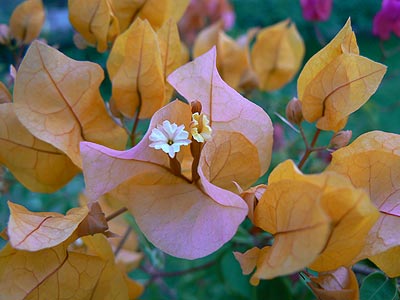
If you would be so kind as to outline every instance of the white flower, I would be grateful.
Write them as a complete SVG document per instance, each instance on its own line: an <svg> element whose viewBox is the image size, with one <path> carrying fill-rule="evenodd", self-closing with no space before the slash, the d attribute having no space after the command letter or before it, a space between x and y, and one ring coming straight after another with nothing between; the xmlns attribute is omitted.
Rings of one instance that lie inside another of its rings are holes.
<svg viewBox="0 0 400 300"><path fill-rule="evenodd" d="M184 125L179 126L173 122L171 125L170 121L166 120L161 124L163 125L158 124L156 129L154 127L149 137L149 138L152 143L149 146L155 149L162 149L166 153L172 158L174 158L175 154L180 151L180 146L185 146L190 144L191 140L188 139L189 133L184 130Z"/></svg>
<svg viewBox="0 0 400 300"><path fill-rule="evenodd" d="M207 117L207 116L202 113L200 114L197 112L192 115L191 132L192 135L194 139L198 142L202 143L209 140L211 137L212 130L210 126L209 125L209 121Z"/></svg>

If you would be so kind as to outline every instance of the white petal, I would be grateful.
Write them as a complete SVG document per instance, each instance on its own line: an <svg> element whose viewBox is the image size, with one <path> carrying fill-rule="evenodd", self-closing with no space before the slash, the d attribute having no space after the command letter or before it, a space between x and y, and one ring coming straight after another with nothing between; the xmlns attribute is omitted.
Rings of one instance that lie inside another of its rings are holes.
<svg viewBox="0 0 400 300"><path fill-rule="evenodd" d="M162 146L161 144L161 148L165 153L169 153L171 146L167 144L163 144Z"/></svg>
<svg viewBox="0 0 400 300"><path fill-rule="evenodd" d="M180 146L182 145L178 144L175 143L171 145L171 149L172 148L174 152L179 152L180 150Z"/></svg>
<svg viewBox="0 0 400 300"><path fill-rule="evenodd" d="M177 144L180 146L182 145L185 146L190 144L191 142L191 140L187 139L179 139L181 140L174 141L174 145Z"/></svg>
<svg viewBox="0 0 400 300"><path fill-rule="evenodd" d="M166 120L164 121L163 122L163 129L165 132L168 139L173 139L174 133L176 129L177 125L175 123L171 124L170 121Z"/></svg>
<svg viewBox="0 0 400 300"><path fill-rule="evenodd" d="M187 139L189 135L190 134L186 131L182 129L185 127L181 127L183 128L178 132L178 130L175 136L174 141L183 139Z"/></svg>
<svg viewBox="0 0 400 300"><path fill-rule="evenodd" d="M149 143L149 147L151 147L155 149L157 149L157 150L162 148L162 145L166 145L166 143L161 141L158 141L154 142L150 144Z"/></svg>
<svg viewBox="0 0 400 300"><path fill-rule="evenodd" d="M154 142L161 141L166 143L168 142L168 138L166 137L162 131L154 127L149 137L149 140Z"/></svg>
<svg viewBox="0 0 400 300"><path fill-rule="evenodd" d="M175 152L177 152L179 151L179 146L177 151L176 151L175 150L173 146L171 147L170 145L169 150L169 156L172 158L174 158L175 154Z"/></svg>

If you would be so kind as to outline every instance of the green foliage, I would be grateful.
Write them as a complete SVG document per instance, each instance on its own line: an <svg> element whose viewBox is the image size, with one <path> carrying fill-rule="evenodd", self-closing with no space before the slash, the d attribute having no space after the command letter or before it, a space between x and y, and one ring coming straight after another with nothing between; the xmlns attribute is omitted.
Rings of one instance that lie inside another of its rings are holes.
<svg viewBox="0 0 400 300"><path fill-rule="evenodd" d="M377 272L369 275L364 279L360 289L360 300L399 300L399 294L397 290L396 279L391 279L386 276L383 273Z"/></svg>

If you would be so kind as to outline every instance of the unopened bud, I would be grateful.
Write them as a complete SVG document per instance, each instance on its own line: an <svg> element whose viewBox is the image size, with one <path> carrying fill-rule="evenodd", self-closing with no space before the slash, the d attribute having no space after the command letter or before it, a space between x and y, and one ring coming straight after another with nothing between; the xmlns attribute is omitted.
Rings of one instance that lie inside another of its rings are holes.
<svg viewBox="0 0 400 300"><path fill-rule="evenodd" d="M202 110L202 105L200 101L196 100L191 102L191 108L192 114L197 113L199 113L200 114Z"/></svg>
<svg viewBox="0 0 400 300"><path fill-rule="evenodd" d="M289 122L293 124L298 125L303 121L303 117L301 103L295 96L292 100L290 100L286 107L286 117Z"/></svg>
<svg viewBox="0 0 400 300"><path fill-rule="evenodd" d="M338 149L344 147L348 145L352 136L352 131L350 130L346 130L344 131L340 131L335 133L332 138L330 142L330 146L335 149Z"/></svg>

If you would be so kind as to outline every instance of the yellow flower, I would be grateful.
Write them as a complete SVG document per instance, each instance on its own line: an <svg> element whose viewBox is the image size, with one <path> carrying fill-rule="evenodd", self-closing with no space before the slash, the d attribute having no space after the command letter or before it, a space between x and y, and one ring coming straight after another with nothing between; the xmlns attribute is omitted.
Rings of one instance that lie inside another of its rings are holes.
<svg viewBox="0 0 400 300"><path fill-rule="evenodd" d="M191 132L192 135L194 139L198 142L202 143L209 140L211 138L212 130L210 126L209 125L209 120L206 115L202 113L200 114L197 112L192 115Z"/></svg>

